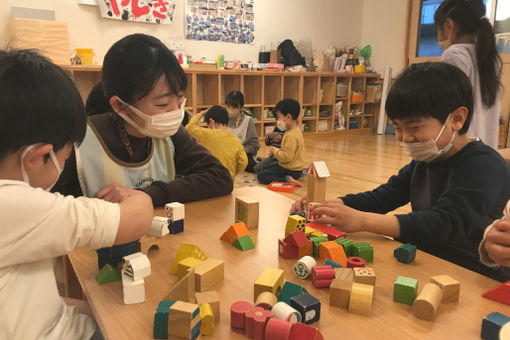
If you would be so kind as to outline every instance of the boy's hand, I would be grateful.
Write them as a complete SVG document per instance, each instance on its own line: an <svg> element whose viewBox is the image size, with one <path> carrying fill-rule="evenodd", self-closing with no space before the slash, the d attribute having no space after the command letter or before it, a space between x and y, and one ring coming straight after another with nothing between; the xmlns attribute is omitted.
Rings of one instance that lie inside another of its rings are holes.
<svg viewBox="0 0 510 340"><path fill-rule="evenodd" d="M97 193L95 197L114 203L121 203L132 194L138 192L134 189L128 188L118 184L113 184L104 188Z"/></svg>
<svg viewBox="0 0 510 340"><path fill-rule="evenodd" d="M273 134L276 136L272 137L273 142L278 143L280 143L281 142L283 137L281 136L283 135L277 134Z"/></svg>
<svg viewBox="0 0 510 340"><path fill-rule="evenodd" d="M317 204L312 206L312 215L316 217L316 222L323 225L330 224L334 227L348 233L362 231L360 220L362 219L363 212L361 212L352 208L345 206L341 200L338 202L333 202Z"/></svg>
<svg viewBox="0 0 510 340"><path fill-rule="evenodd" d="M490 258L496 263L502 266L510 267L510 222L504 220L500 220L490 229L486 235L485 248L487 251Z"/></svg>
<svg viewBox="0 0 510 340"><path fill-rule="evenodd" d="M300 200L296 200L293 204L291 208L291 212L303 212L307 202L307 197L305 194Z"/></svg>
<svg viewBox="0 0 510 340"><path fill-rule="evenodd" d="M201 118L205 116L205 115L209 110L211 108L208 108L208 109L201 111L197 113L197 117Z"/></svg>

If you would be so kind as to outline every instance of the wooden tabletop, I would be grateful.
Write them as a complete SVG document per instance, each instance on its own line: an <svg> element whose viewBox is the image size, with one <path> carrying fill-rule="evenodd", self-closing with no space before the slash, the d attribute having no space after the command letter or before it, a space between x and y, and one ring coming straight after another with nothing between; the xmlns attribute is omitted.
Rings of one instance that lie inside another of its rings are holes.
<svg viewBox="0 0 510 340"><path fill-rule="evenodd" d="M145 279L146 301L140 304L128 305L123 304L121 281L98 286L94 278L98 271L96 253L87 249L74 250L70 255L70 259L86 296L106 339L152 339L154 312L159 301L177 280L169 271L179 245L184 242L197 244L209 257L225 260L225 281L214 288L218 291L221 301L221 319L211 339L248 339L244 336L230 331L230 305L237 300L253 301L253 282L266 267L284 268L286 280L303 285L309 293L321 300L321 319L313 325L319 328L325 339L336 339L340 333L344 339L360 338L395 339L443 339L449 336L453 339L480 339L481 321L486 314L497 311L510 316L510 307L481 297L485 290L497 286L498 282L419 251L415 261L409 265L397 262L392 251L401 244L387 238L365 233L347 235L353 241L368 241L374 248L374 263L369 264L375 271L377 278L371 317L349 314L346 310L328 306L328 289L315 289L310 280L301 281L291 273L295 260L285 260L278 257L277 240L284 236L284 228L292 200L260 187L236 189L233 195L194 203L186 204L185 230L181 234L165 236L164 249L149 252L152 269L152 274ZM416 318L408 305L393 302L393 284L398 274L419 279L419 289L429 282L432 275L447 274L461 282L460 302L440 305L435 321L425 321ZM252 230L251 236L257 248L243 252L224 242L219 240L220 235L234 222L234 195L248 196L260 201L260 222L258 230ZM163 216L163 209L157 209L156 213Z"/></svg>
<svg viewBox="0 0 510 340"><path fill-rule="evenodd" d="M510 148L506 148L504 149L499 149L498 151L503 158L504 158L508 165L509 164L510 166Z"/></svg>

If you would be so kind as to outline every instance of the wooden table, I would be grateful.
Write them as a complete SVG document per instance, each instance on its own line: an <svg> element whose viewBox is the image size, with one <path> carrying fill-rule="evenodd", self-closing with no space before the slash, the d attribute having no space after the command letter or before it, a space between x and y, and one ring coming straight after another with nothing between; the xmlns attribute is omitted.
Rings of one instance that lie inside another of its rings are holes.
<svg viewBox="0 0 510 340"><path fill-rule="evenodd" d="M508 165L509 164L510 166L510 148L506 148L504 149L499 149L498 151L503 158L504 158Z"/></svg>
<svg viewBox="0 0 510 340"><path fill-rule="evenodd" d="M256 246L254 250L243 252L224 242L219 240L220 235L234 222L234 196L228 196L186 205L185 230L182 234L166 236L165 249L152 251L149 255L153 273L145 279L146 302L141 304L123 305L121 281L99 286L93 278L97 272L97 257L93 251L86 249L76 250L70 254L70 259L86 296L106 339L152 339L154 312L159 301L177 280L169 271L178 247L183 242L195 243L209 256L225 260L225 281L216 287L221 299L221 319L211 339L248 339L242 335L230 331L230 305L237 300L253 301L253 282L266 267L282 268L285 272L285 279L302 285L313 295L322 301L321 320L313 325L319 328L326 339L336 339L340 333L344 339L364 338L391 339L443 339L449 336L453 339L480 339L481 320L486 314L497 311L510 316L510 307L481 297L484 291L499 284L495 281L422 252L418 252L415 261L409 265L398 263L393 256L393 251L400 243L386 238L366 233L348 235L354 241L367 241L374 246L374 263L370 264L376 272L377 279L371 317L349 314L346 310L328 306L328 289L316 289L309 280L301 281L291 273L295 260L285 260L278 257L277 240L284 236L284 227L292 201L283 196L259 187L237 189L233 194L253 197L260 201L260 223L258 231L254 230L251 235ZM393 284L398 274L419 279L419 290L433 275L448 274L461 282L460 302L440 305L435 321L424 321L413 316L410 306L393 302ZM163 214L163 209L158 209L156 214Z"/></svg>

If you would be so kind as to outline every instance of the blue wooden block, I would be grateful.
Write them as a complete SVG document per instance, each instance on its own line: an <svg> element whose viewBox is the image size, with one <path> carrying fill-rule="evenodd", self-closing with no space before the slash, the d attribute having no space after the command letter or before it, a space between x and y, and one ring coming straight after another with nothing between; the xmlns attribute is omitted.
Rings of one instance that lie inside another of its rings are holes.
<svg viewBox="0 0 510 340"><path fill-rule="evenodd" d="M107 264L110 264L113 268L117 268L118 264L123 261L123 257L131 254L135 253L135 242L130 242L125 244L119 245L115 245L111 247L103 248L97 250L98 258L98 268L101 269Z"/></svg>
<svg viewBox="0 0 510 340"><path fill-rule="evenodd" d="M508 322L510 322L510 318L507 316L498 312L494 312L485 316L482 322L481 338L485 340L499 340L499 333L501 328Z"/></svg>
<svg viewBox="0 0 510 340"><path fill-rule="evenodd" d="M184 228L184 220L182 219L174 221L169 220L169 230L170 234L175 234L183 232Z"/></svg>
<svg viewBox="0 0 510 340"><path fill-rule="evenodd" d="M154 318L154 322L153 337L156 339L168 339L168 328L169 310L171 306L176 302L174 301L160 301L157 307L156 312Z"/></svg>
<svg viewBox="0 0 510 340"><path fill-rule="evenodd" d="M302 317L302 321L301 322L306 324L310 324L319 320L320 318L320 313L321 305L320 300L307 293L306 293L291 297L290 306L299 311Z"/></svg>
<svg viewBox="0 0 510 340"><path fill-rule="evenodd" d="M340 268L343 266L335 262L328 258L327 257L324 263L324 265L329 265L334 268Z"/></svg>
<svg viewBox="0 0 510 340"><path fill-rule="evenodd" d="M394 257L396 257L399 262L407 264L411 263L415 260L416 254L416 246L408 243L399 247L394 250Z"/></svg>
<svg viewBox="0 0 510 340"><path fill-rule="evenodd" d="M290 216L295 215L302 216L300 217L305 217L305 214L301 212L292 212L291 211Z"/></svg>
<svg viewBox="0 0 510 340"><path fill-rule="evenodd" d="M284 285L278 297L278 301L283 302L290 304L291 298L297 295L301 294L306 293L306 290L300 285L293 283L289 281L285 281Z"/></svg>

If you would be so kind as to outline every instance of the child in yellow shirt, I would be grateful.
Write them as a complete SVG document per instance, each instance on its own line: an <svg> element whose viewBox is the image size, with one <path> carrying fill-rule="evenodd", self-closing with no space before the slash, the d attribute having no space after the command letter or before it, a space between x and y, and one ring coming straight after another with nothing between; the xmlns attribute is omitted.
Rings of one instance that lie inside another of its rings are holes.
<svg viewBox="0 0 510 340"><path fill-rule="evenodd" d="M245 169L248 163L247 155L239 139L233 134L227 130L228 122L228 112L221 106L215 105L206 110L201 112L192 118L186 126L187 130L196 140L210 151L227 169L233 178ZM208 129L199 126L200 119L205 116L205 121L208 125Z"/></svg>
<svg viewBox="0 0 510 340"><path fill-rule="evenodd" d="M273 146L271 148L271 153L278 161L278 163L274 163L264 168L260 169L257 175L258 181L263 184L268 184L273 181L280 182L291 182L300 186L304 185L297 180L302 176L302 170L305 164L304 155L305 150L303 137L297 121L300 113L300 106L298 102L290 98L286 98L277 103L275 110L277 118L277 128L285 132L280 149Z"/></svg>

